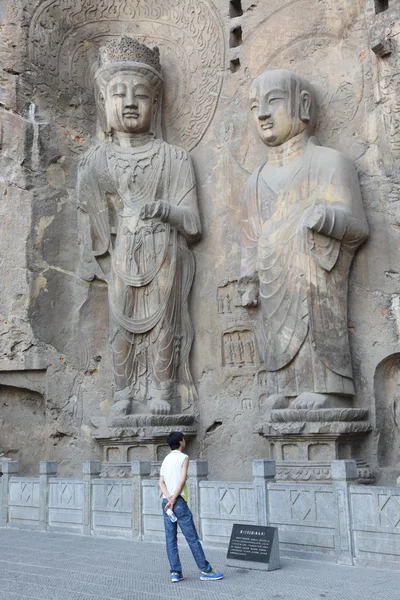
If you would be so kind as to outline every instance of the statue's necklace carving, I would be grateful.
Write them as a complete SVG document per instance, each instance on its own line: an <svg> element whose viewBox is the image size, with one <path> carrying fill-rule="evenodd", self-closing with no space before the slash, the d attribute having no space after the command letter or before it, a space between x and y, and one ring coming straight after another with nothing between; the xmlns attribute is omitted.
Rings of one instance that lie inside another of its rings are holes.
<svg viewBox="0 0 400 600"><path fill-rule="evenodd" d="M110 170L114 175L118 184L118 189L125 205L129 206L132 210L137 210L138 205L155 200L156 193L160 177L163 169L165 156L165 150L163 144L159 141L154 141L144 146L135 147L125 146L122 147L115 144L110 144L107 154L107 158Z"/></svg>

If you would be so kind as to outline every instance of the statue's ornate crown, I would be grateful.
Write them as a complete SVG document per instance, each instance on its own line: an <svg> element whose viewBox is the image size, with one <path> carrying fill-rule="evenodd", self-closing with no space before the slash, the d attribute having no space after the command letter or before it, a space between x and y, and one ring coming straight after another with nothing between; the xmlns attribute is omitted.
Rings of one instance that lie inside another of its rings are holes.
<svg viewBox="0 0 400 600"><path fill-rule="evenodd" d="M100 67L106 67L112 63L128 61L141 63L149 66L159 73L161 73L160 56L159 48L155 47L152 49L141 43L136 38L125 36L109 42L104 46L100 47L99 53Z"/></svg>

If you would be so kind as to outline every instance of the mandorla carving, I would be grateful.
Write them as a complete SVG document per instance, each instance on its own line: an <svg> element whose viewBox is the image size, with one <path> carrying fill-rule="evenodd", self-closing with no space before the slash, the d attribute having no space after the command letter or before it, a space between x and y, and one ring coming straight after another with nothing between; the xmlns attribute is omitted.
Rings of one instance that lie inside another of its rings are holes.
<svg viewBox="0 0 400 600"><path fill-rule="evenodd" d="M29 62L34 88L40 81L38 88L41 104L49 101L51 111L59 116L62 123L68 115L69 127L74 129L80 136L87 138L94 117L93 102L90 92L98 46L120 38L124 32L135 30L140 42L159 45L162 50L162 65L166 68L164 114L164 128L167 140L190 150L200 141L212 119L219 99L224 68L224 37L221 22L213 6L206 0L112 0L107 1L89 0L49 0L41 3L34 12L29 27ZM70 101L66 106L59 98L69 97ZM42 94L44 86L48 88L48 94ZM71 112L69 108L72 102L76 109ZM71 103L71 89L75 91ZM130 58L125 52L125 61ZM116 52L110 46L109 52Z"/></svg>
<svg viewBox="0 0 400 600"><path fill-rule="evenodd" d="M160 111L163 85L158 49L153 50L130 38L123 37L119 42L114 41L101 51L102 63L95 76L96 92L100 125L109 140L87 151L80 164L78 178L82 259L88 268L94 255L108 284L111 341L114 369L115 401L111 417L133 413L169 414L173 405L179 409L186 409L194 403L196 393L189 367L189 354L193 339L193 331L188 311L188 298L194 275L194 258L187 245L200 239L201 231L193 169L187 152L162 140Z"/></svg>
<svg viewBox="0 0 400 600"><path fill-rule="evenodd" d="M400 33L400 23L397 21L390 24L385 31L385 36L390 44L390 53L382 57L377 57L378 80L380 96L379 100L382 104L383 116L386 131L391 151L397 161L400 156L400 76L399 68L400 60L400 45L399 41Z"/></svg>

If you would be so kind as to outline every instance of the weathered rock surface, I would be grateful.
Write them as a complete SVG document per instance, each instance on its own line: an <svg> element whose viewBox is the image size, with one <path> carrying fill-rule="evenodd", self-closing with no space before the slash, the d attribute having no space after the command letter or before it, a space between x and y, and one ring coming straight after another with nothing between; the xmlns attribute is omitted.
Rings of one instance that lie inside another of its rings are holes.
<svg viewBox="0 0 400 600"><path fill-rule="evenodd" d="M375 15L374 2L332 0L316 3L309 0L243 0L237 3L226 0L144 0L137 3L59 0L4 0L0 7L0 120L1 124L0 195L0 404L7 404L1 412L0 444L5 455L18 459L25 470L33 469L33 458L60 460L59 474L76 473L83 459L101 457L101 450L93 437L92 418L108 415L112 397L112 367L108 336L107 285L95 278L89 283L80 269L76 199L76 178L79 159L96 140L92 69L99 45L116 35L133 35L150 44L157 43L166 58L165 140L190 152L197 182L203 237L193 248L197 268L189 303L195 334L189 365L200 400L196 403L197 435L188 448L193 456L208 458L211 478L249 479L252 459L266 458L267 441L253 432L265 413L265 372L261 367L261 343L257 309L248 311L241 306L236 283L240 264L240 204L247 178L266 155L263 144L255 139L248 104L248 89L254 78L267 69L284 68L303 75L314 85L320 110L316 134L323 145L343 152L356 166L371 235L355 256L350 275L348 323L355 390L354 406L368 411L375 430L358 450L373 469L380 468L380 481L395 481L400 473L397 452L384 446L390 438L395 447L400 436L397 416L398 358L400 351L399 266L400 205L399 160L399 0L391 0L389 9Z"/></svg>

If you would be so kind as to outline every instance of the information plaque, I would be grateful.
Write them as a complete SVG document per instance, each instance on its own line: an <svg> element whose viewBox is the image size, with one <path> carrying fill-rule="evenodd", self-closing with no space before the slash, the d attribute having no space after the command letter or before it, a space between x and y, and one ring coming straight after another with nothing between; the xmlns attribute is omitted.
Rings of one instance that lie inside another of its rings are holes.
<svg viewBox="0 0 400 600"><path fill-rule="evenodd" d="M274 570L280 568L278 528L252 525L234 524L231 535L227 557L227 566L264 570Z"/></svg>

